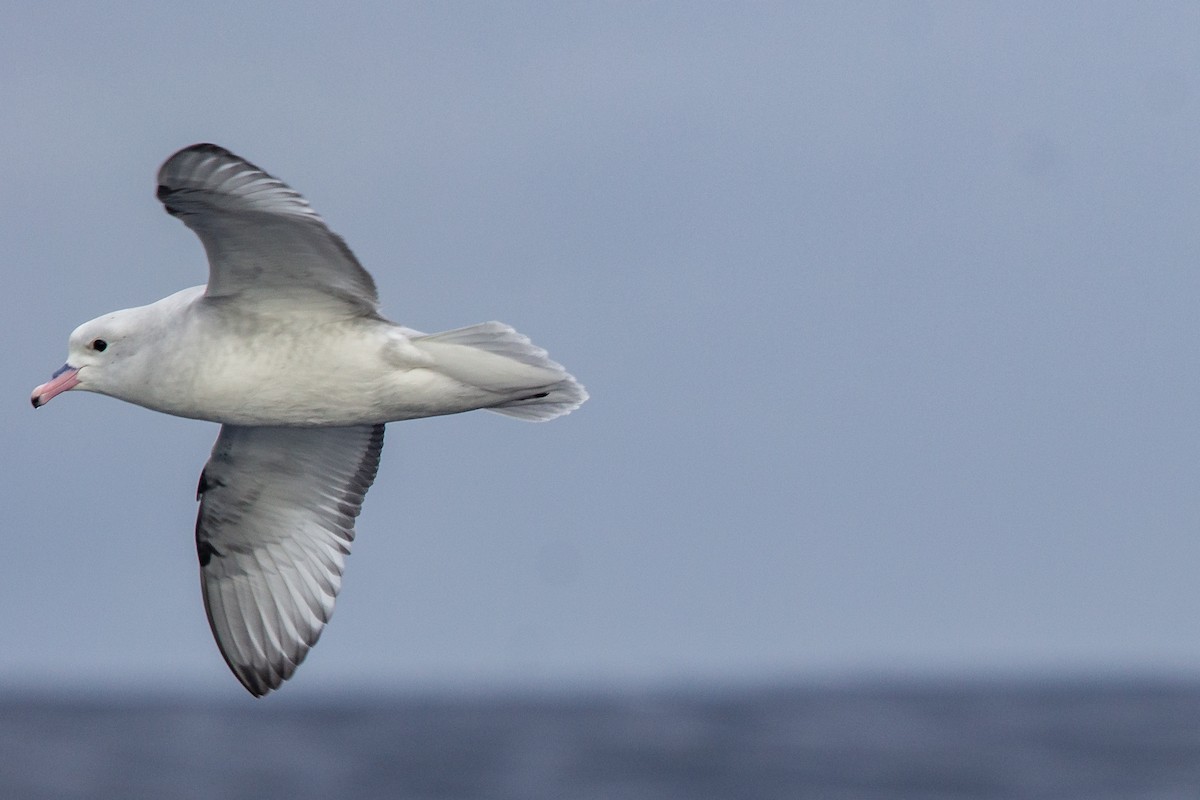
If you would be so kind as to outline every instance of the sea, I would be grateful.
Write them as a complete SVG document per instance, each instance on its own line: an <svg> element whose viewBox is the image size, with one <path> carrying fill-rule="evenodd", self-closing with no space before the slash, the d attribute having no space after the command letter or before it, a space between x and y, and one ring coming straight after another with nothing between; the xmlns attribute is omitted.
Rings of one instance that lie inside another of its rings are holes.
<svg viewBox="0 0 1200 800"><path fill-rule="evenodd" d="M363 692L293 699L154 695L131 692L15 692L0 698L0 799L59 800L385 798L389 800L937 800L1200 800L1200 681L1136 680L867 681L742 687L563 691Z"/></svg>

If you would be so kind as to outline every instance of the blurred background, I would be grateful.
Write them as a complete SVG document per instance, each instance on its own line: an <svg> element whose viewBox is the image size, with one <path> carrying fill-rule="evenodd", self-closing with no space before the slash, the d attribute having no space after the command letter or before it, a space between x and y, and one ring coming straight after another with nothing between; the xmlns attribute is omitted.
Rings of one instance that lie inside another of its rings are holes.
<svg viewBox="0 0 1200 800"><path fill-rule="evenodd" d="M334 716L393 702L407 725L437 702L448 745L526 777L506 784L479 766L480 785L378 783L387 797L629 797L796 797L806 787L829 797L1105 796L1113 781L1081 786L1088 759L1161 733L1163 748L1130 763L1119 797L1192 797L1200 783L1200 735L1174 714L1200 711L1199 315L1200 7L1189 3L851 3L131 4L14 5L0 30L0 229L8 286L0 301L10 336L0 355L5 560L0 568L0 682L6 689L0 748L26 748L0 776L25 797L69 797L77 783L45 783L70 763L82 796L163 796L171 775L104 784L112 764L176 763L145 747L275 723L284 743L302 728L318 751ZM586 384L593 399L571 417L539 426L480 413L390 425L381 471L365 505L335 618L294 681L256 705L227 672L209 634L199 593L193 535L195 485L218 426L158 415L96 395L70 394L34 414L28 393L62 363L70 330L101 312L147 303L207 278L200 243L153 199L155 169L172 151L197 141L218 142L299 189L374 275L388 317L425 331L499 318L531 336ZM1029 730L1110 730L1055 778L1024 767L1000 774L968 731L996 730L996 710L1026 707L1005 742L1028 754ZM283 747L278 769L292 778L214 776L199 761L182 796L302 796L337 785L298 776L318 763ZM640 781L614 768L553 756L574 721L648 755ZM838 783L885 750L913 769L926 741L933 777ZM847 767L822 783L798 768L845 730ZM106 714L134 714L143 745L98 745ZM963 741L973 741L980 781L940 782ZM433 750L404 764L456 764L420 725L409 739ZM487 751L485 733L521 729L526 745ZM764 742L778 768L746 760Z"/></svg>

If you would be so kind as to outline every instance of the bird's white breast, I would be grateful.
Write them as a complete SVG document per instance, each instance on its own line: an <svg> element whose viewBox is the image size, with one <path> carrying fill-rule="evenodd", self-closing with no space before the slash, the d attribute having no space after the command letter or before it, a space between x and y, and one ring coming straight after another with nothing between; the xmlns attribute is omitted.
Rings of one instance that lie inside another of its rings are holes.
<svg viewBox="0 0 1200 800"><path fill-rule="evenodd" d="M384 421L389 412L382 398L395 393L392 385L401 373L420 365L395 358L397 345L388 323L376 320L307 320L302 317L261 315L243 317L197 304L178 320L172 335L163 340L156 366L128 400L170 414L239 425L350 425Z"/></svg>

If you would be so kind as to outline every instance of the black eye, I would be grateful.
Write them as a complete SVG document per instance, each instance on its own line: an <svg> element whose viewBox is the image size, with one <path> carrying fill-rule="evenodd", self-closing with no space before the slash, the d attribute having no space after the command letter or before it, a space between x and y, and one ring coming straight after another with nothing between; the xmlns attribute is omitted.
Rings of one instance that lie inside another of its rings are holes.
<svg viewBox="0 0 1200 800"><path fill-rule="evenodd" d="M105 351L108 345L106 341L98 338L92 341L90 346L95 350L99 352Z"/></svg>

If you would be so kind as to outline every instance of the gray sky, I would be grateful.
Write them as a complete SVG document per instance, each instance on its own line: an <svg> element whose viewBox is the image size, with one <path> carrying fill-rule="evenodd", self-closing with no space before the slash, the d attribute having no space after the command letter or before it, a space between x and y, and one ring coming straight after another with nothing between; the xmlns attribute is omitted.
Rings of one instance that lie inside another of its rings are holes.
<svg viewBox="0 0 1200 800"><path fill-rule="evenodd" d="M569 418L534 426L483 413L390 425L381 473L366 503L336 616L292 687L764 679L801 675L1052 670L1196 672L1200 659L1200 314L1200 8L1193 4L504 4L496 5L144 4L21 5L0 27L0 143L6 153L0 208L9 289L0 298L9 333L0 371L5 556L0 570L0 681L115 681L238 691L206 629L193 547L194 485L218 429L80 393L33 413L28 392L62 363L70 330L104 311L142 304L206 279L201 245L153 199L154 171L174 149L213 140L301 190L375 275L388 317L428 331L499 318L528 334L588 385L593 400Z"/></svg>

